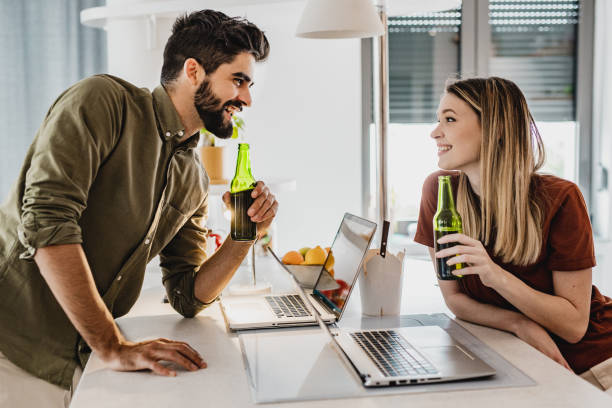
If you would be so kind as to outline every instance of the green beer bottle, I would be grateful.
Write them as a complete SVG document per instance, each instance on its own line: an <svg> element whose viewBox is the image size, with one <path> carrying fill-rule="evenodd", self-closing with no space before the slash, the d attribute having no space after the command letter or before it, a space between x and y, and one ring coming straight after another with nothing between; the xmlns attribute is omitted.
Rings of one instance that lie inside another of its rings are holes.
<svg viewBox="0 0 612 408"><path fill-rule="evenodd" d="M231 238L236 241L251 241L256 239L256 223L251 220L247 212L254 200L251 195L256 183L251 171L251 166L249 152L249 144L243 143L238 144L238 152L235 177L232 179L230 191L231 210L232 214L231 223Z"/></svg>
<svg viewBox="0 0 612 408"><path fill-rule="evenodd" d="M446 235L456 233L462 233L462 221L460 216L455 207L451 185L450 176L438 176L438 192L437 211L434 216L433 220L434 238L434 248L435 252L457 245L457 243L438 244L437 240ZM452 257L446 257L444 258L436 258L436 271L438 279L443 280L452 280L461 278L451 272L462 268L462 264L458 264L450 266L445 262Z"/></svg>

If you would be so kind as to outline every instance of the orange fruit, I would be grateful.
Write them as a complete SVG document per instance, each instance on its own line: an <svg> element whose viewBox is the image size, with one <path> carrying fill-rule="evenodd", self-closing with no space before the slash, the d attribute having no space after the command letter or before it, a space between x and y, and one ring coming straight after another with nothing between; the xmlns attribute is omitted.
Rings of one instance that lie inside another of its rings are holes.
<svg viewBox="0 0 612 408"><path fill-rule="evenodd" d="M283 256L282 261L284 264L289 265L298 265L305 261L301 254L297 251L289 251Z"/></svg>

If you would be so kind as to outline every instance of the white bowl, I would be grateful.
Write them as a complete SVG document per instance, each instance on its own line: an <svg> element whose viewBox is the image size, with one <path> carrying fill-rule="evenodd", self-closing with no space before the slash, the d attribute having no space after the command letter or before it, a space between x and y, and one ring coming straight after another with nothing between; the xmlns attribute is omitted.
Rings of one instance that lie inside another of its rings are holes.
<svg viewBox="0 0 612 408"><path fill-rule="evenodd" d="M316 283L322 269L322 265L285 265L296 278L302 287L312 289ZM333 290L338 288L339 286L330 274L326 273L319 287L320 290Z"/></svg>
<svg viewBox="0 0 612 408"><path fill-rule="evenodd" d="M285 265L289 270L296 278L302 287L309 288L313 288L320 274L323 265Z"/></svg>

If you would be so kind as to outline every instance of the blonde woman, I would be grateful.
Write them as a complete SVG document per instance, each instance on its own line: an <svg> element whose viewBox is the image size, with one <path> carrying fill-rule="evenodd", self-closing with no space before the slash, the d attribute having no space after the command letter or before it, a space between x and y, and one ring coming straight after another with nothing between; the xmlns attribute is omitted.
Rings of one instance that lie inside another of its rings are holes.
<svg viewBox="0 0 612 408"><path fill-rule="evenodd" d="M612 393L612 300L602 295L592 283L592 268L595 264L592 232L586 206L578 187L571 182L553 176L536 173L544 161L543 144L522 92L513 82L497 77L460 80L447 86L437 112L439 123L430 135L438 146L439 166L443 170L429 176L424 183L417 233L414 240L429 247L432 259L450 257L448 264L464 263L461 280L438 281L447 306L458 318L513 333L557 362L602 389ZM438 243L457 243L453 247L434 252L432 219L436 210L438 175L450 175L458 210L463 220L464 234L451 234L440 239Z"/></svg>

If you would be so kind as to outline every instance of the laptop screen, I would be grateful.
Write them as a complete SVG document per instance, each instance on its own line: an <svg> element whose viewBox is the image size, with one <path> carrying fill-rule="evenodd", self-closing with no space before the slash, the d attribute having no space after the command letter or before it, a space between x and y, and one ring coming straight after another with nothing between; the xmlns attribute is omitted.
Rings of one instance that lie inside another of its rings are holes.
<svg viewBox="0 0 612 408"><path fill-rule="evenodd" d="M346 213L331 247L326 263L314 287L313 294L326 304L339 318L350 293L357 279L360 266L369 246L376 228L376 224L362 218Z"/></svg>

